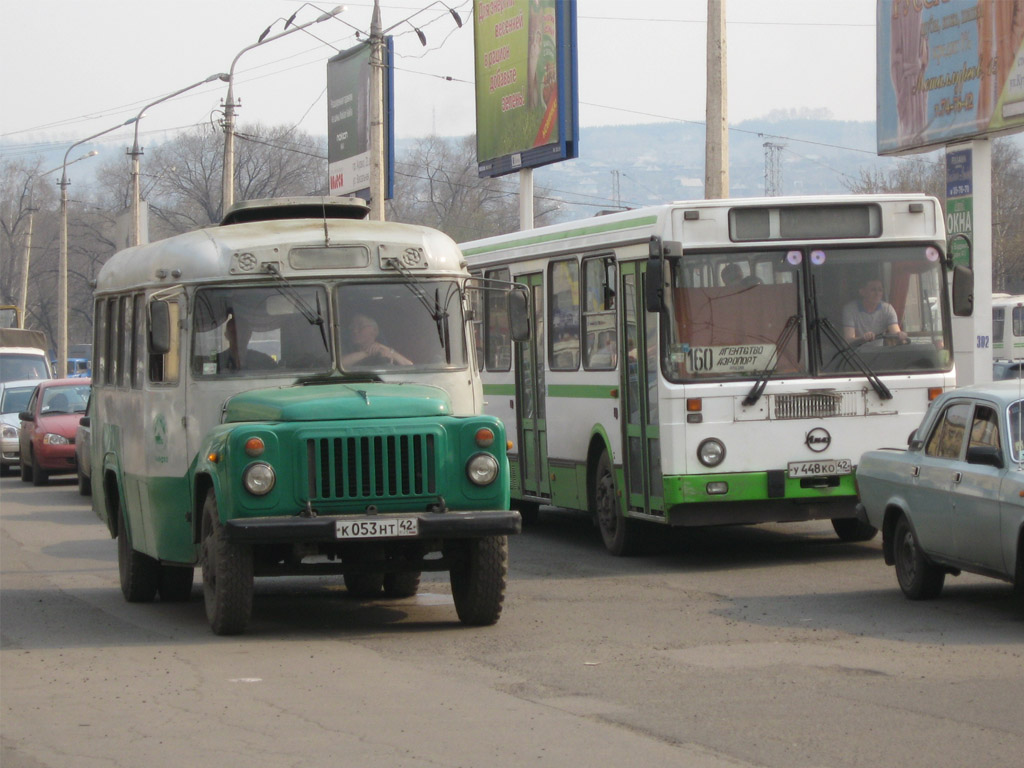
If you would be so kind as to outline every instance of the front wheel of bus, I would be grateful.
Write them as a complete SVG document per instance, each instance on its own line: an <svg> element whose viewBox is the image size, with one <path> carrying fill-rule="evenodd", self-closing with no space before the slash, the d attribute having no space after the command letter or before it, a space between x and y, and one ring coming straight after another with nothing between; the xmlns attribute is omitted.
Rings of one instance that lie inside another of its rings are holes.
<svg viewBox="0 0 1024 768"><path fill-rule="evenodd" d="M132 545L131 535L127 526L124 513L119 504L117 541L118 545L118 562L120 585L125 600L129 602L150 602L154 600L158 588L160 567L156 560L135 550Z"/></svg>
<svg viewBox="0 0 1024 768"><path fill-rule="evenodd" d="M509 557L507 536L493 536L453 542L449 545L455 550L451 555L456 562L450 570L450 580L454 602L458 617L463 624L474 626L492 625L497 622L501 614L505 594Z"/></svg>
<svg viewBox="0 0 1024 768"><path fill-rule="evenodd" d="M230 541L225 538L219 516L215 492L211 488L207 493L203 508L201 561L205 609L212 631L219 635L241 634L245 629L252 614L254 568L251 548Z"/></svg>
<svg viewBox="0 0 1024 768"><path fill-rule="evenodd" d="M605 545L610 553L617 556L626 556L634 554L638 551L641 532L637 527L641 524L623 515L617 494L613 469L607 452L603 450L596 465L593 479L592 496L593 511Z"/></svg>

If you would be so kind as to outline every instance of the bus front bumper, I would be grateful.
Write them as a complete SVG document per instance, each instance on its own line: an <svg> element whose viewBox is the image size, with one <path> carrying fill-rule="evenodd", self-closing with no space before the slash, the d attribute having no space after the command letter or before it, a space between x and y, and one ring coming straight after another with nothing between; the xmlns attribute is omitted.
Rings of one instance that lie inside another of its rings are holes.
<svg viewBox="0 0 1024 768"><path fill-rule="evenodd" d="M229 540L251 544L332 542L348 540L353 541L411 541L427 539L468 539L517 534L521 532L522 524L520 513L515 510L451 510L444 512L427 512L375 514L243 518L230 519L223 524L223 535Z"/></svg>

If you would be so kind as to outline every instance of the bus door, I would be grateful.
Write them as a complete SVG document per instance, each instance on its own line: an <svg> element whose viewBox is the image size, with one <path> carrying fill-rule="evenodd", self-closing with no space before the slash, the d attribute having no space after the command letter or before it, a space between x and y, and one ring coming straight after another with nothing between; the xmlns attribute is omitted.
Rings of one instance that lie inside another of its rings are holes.
<svg viewBox="0 0 1024 768"><path fill-rule="evenodd" d="M644 289L645 264L641 262L623 262L621 268L623 306L621 338L623 367L622 405L624 432L623 460L625 471L628 508L636 512L653 515L663 508L663 498L659 434L658 374L658 337L657 316L645 312Z"/></svg>
<svg viewBox="0 0 1024 768"><path fill-rule="evenodd" d="M516 409L518 414L521 475L523 493L530 495L550 496L550 482L547 475L546 415L544 307L544 295L542 273L517 276L516 281L527 286L531 295L531 325L533 332L529 341L514 345L516 350Z"/></svg>

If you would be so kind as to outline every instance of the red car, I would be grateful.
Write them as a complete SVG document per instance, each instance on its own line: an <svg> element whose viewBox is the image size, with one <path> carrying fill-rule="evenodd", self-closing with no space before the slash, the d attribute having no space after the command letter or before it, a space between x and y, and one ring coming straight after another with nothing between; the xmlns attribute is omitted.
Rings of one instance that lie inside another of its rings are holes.
<svg viewBox="0 0 1024 768"><path fill-rule="evenodd" d="M26 482L31 481L37 486L46 484L51 474L75 473L77 469L75 453L75 435L81 416L85 413L92 379L82 378L67 378L42 381L33 392L26 410L19 413L21 424L19 439L19 456L21 479Z"/></svg>

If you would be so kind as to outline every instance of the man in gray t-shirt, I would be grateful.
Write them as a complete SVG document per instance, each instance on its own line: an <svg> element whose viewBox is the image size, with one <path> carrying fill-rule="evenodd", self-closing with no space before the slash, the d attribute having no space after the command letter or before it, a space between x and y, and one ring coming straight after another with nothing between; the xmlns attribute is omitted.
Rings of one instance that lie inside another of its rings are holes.
<svg viewBox="0 0 1024 768"><path fill-rule="evenodd" d="M864 343L886 334L899 337L901 343L905 343L908 337L899 327L897 315L892 305L882 300L883 288L881 280L869 279L859 289L860 299L849 302L844 308L842 320L844 336L849 342Z"/></svg>

